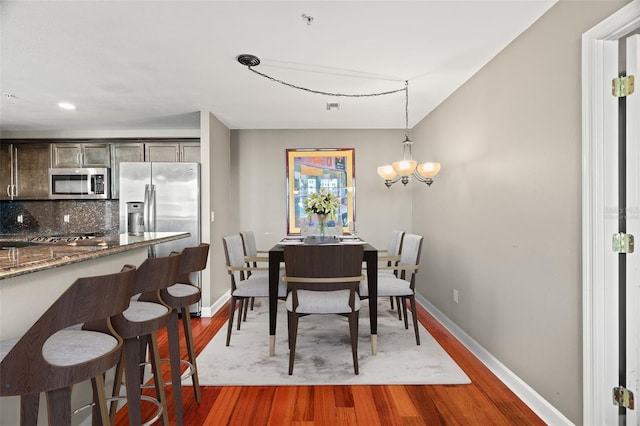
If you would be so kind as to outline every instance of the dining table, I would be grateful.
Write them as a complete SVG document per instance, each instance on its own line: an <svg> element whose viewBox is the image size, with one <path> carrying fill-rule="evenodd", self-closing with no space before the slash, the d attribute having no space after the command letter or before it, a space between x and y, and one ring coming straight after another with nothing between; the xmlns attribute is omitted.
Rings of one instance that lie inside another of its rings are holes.
<svg viewBox="0 0 640 426"><path fill-rule="evenodd" d="M269 251L269 272L269 332L270 336L269 345L269 353L271 357L275 355L276 330L277 318L278 286L280 278L280 266L284 261L284 246L288 244L305 244L302 239L285 239L272 247ZM366 271L369 299L375 302L369 303L369 314L371 337L371 351L372 355L377 355L377 288L378 250L367 242L356 239L340 239L333 244L359 244L363 245L363 260L366 265Z"/></svg>

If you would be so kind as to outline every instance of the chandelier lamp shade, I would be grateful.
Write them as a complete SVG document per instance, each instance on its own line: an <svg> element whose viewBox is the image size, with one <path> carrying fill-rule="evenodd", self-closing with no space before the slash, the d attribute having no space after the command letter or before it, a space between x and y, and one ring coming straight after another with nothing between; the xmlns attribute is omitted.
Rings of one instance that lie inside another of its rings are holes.
<svg viewBox="0 0 640 426"><path fill-rule="evenodd" d="M418 181L425 183L429 186L433 183L433 179L439 171L441 166L440 163L427 162L419 164L412 157L412 142L409 136L408 123L408 81L405 81L405 138L402 143L403 147L403 156L402 160L396 161L389 165L384 165L377 168L377 172L383 180L388 189L395 183L400 181L406 186L411 176Z"/></svg>
<svg viewBox="0 0 640 426"><path fill-rule="evenodd" d="M433 179L440 170L440 163L435 163L429 162L418 164L412 157L412 142L409 137L408 120L408 106L409 94L408 81L405 81L405 88L373 93L362 93L356 94L336 93L316 90L292 84L270 76L256 70L254 67L258 66L261 62L257 56L250 54L240 54L235 58L241 65L246 66L248 70L260 76L272 81L294 89L305 91L312 93L337 97L350 97L355 98L370 97L374 97L396 93L405 91L405 139L403 142L403 156L402 160L394 162L390 165L381 166L377 168L377 172L384 180L385 185L389 188L395 183L399 181L406 186L411 176L418 181L425 183L430 186L433 182Z"/></svg>

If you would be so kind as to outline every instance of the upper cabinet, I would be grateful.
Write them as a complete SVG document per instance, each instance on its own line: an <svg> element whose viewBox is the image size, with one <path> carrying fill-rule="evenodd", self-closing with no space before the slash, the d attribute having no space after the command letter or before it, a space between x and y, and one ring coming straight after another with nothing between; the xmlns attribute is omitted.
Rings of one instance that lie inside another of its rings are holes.
<svg viewBox="0 0 640 426"><path fill-rule="evenodd" d="M52 155L52 167L103 167L110 168L110 143L56 143L51 145Z"/></svg>
<svg viewBox="0 0 640 426"><path fill-rule="evenodd" d="M0 200L12 200L16 199L31 200L48 199L49 192L48 183L48 170L51 164L50 145L46 143L8 143L0 142Z"/></svg>
<svg viewBox="0 0 640 426"><path fill-rule="evenodd" d="M200 145L199 141L187 141L173 140L171 141L163 141L145 142L145 161L150 162L200 162Z"/></svg>
<svg viewBox="0 0 640 426"><path fill-rule="evenodd" d="M144 143L112 143L111 148L111 196L115 199L119 198L119 171L121 162L140 162L144 161Z"/></svg>

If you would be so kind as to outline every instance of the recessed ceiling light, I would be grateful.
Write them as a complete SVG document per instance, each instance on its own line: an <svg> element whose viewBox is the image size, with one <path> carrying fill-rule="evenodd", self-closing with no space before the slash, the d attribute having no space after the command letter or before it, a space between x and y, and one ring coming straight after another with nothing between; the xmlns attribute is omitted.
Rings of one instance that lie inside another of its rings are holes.
<svg viewBox="0 0 640 426"><path fill-rule="evenodd" d="M326 105L326 109L330 111L333 110L339 110L340 106L341 105L337 102L327 102Z"/></svg>
<svg viewBox="0 0 640 426"><path fill-rule="evenodd" d="M60 102L57 104L60 108L68 110L74 110L76 109L75 105L72 104L67 102Z"/></svg>

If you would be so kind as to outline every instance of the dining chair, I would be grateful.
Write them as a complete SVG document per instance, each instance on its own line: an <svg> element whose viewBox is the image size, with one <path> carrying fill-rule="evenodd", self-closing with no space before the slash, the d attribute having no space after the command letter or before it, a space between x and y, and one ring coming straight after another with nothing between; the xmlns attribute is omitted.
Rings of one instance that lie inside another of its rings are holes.
<svg viewBox="0 0 640 426"><path fill-rule="evenodd" d="M0 396L20 396L20 425L37 425L40 393L46 392L49 425L71 425L71 388L75 384L91 380L93 388L93 424L109 425L109 419L105 391L104 374L119 362L124 340L112 329L111 317L119 314L129 306L136 279L136 266L126 265L120 272L106 275L78 278L47 310L22 337L0 343Z"/></svg>
<svg viewBox="0 0 640 426"><path fill-rule="evenodd" d="M384 263L382 266L390 267L399 264L402 242L405 232L401 230L392 230L388 242L388 246L386 250L378 250L378 260ZM379 269L378 274L392 274L398 277L398 271L393 269ZM398 307L398 319L402 320L402 312L400 308L399 298L396 298L396 304ZM392 311L394 308L394 297L390 296L390 307Z"/></svg>
<svg viewBox="0 0 640 426"><path fill-rule="evenodd" d="M353 361L355 375L359 374L357 350L359 312L361 304L358 292L360 282L365 278L362 274L363 249L362 245L293 245L284 247L285 275L283 279L287 284L287 292L286 306L288 313L290 358L288 375L292 375L297 341L299 317L313 314L336 314L348 317Z"/></svg>
<svg viewBox="0 0 640 426"><path fill-rule="evenodd" d="M239 301L237 329L241 330L241 324L243 309L249 302L251 298L260 297L269 298L269 282L268 271L268 267L259 267L247 266L245 259L245 254L241 235L231 235L222 238L225 255L226 268L230 278L231 287L230 292L231 296L230 311L227 334L226 346L230 346L230 342L236 305ZM280 279L279 284L278 297L282 298L286 297L286 285Z"/></svg>
<svg viewBox="0 0 640 426"><path fill-rule="evenodd" d="M415 294L415 277L419 269L419 262L423 240L423 236L412 234L405 234L402 240L402 245L399 263L395 265L378 268L389 271L397 271L399 275L397 276L392 273L379 273L377 278L378 284L378 297L398 297L401 303L397 306L399 311L401 306L404 317L405 329L408 329L408 323L406 303L408 298L411 306L416 341L416 345L420 345L419 332L416 309ZM360 286L360 295L363 299L368 297L368 289L366 279ZM369 303L376 303L374 300Z"/></svg>
<svg viewBox="0 0 640 426"><path fill-rule="evenodd" d="M266 264L268 267L268 251L264 250L258 250L255 237L255 233L252 231L240 231L239 233L241 237L243 245L246 266L256 268L260 267L258 263ZM254 298L251 298L249 304L244 304L243 320L246 321L247 312L248 308L253 310L254 306ZM246 271L246 275L257 274L268 275L268 271L255 269L252 271L250 270Z"/></svg>

